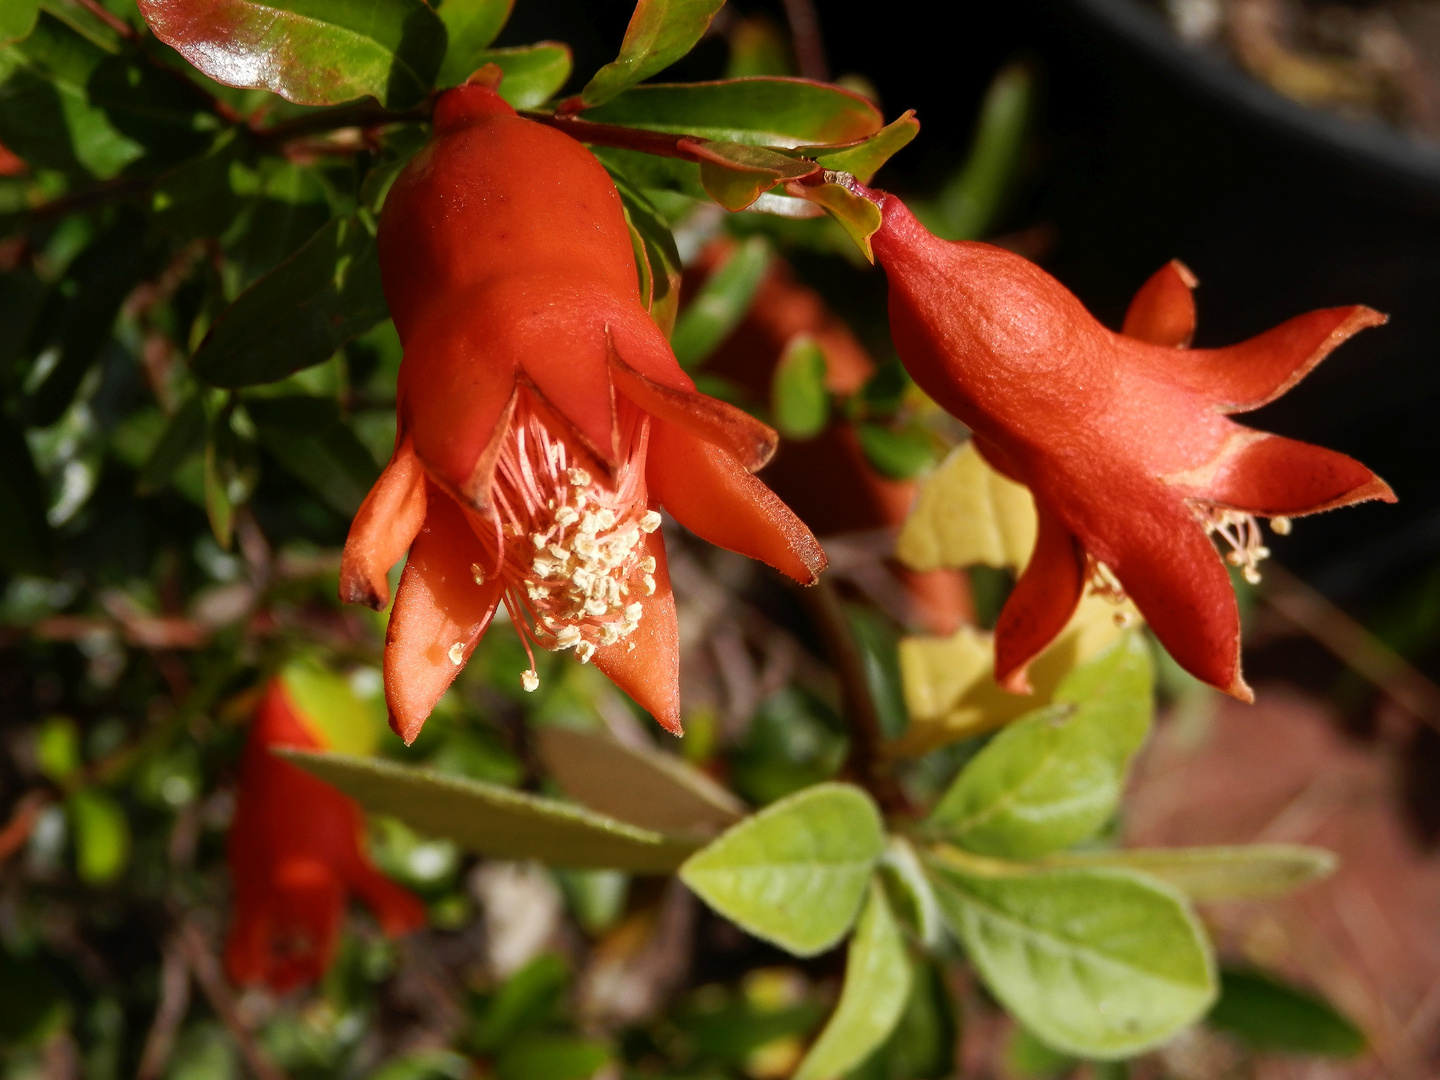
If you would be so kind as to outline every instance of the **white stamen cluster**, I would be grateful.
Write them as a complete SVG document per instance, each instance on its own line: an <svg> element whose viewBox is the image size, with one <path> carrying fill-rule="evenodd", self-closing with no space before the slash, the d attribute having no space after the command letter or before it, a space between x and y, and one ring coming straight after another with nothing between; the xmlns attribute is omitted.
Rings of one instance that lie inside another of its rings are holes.
<svg viewBox="0 0 1440 1080"><path fill-rule="evenodd" d="M644 537L660 528L661 516L647 506L644 472L649 421L637 410L624 421L622 463L614 480L593 477L589 468L576 463L577 454L526 401L518 410L497 464L492 494L498 517L495 536L500 550L494 566L471 565L472 578L480 586L499 572L505 583L504 602L528 652L532 642L551 651L573 650L581 663L589 662L598 648L619 644L636 631L644 611L640 599L655 594L656 559L648 553ZM522 688L532 693L540 684L533 662L521 675Z"/></svg>
<svg viewBox="0 0 1440 1080"><path fill-rule="evenodd" d="M1269 548L1265 546L1260 522L1250 513L1201 504L1194 509L1208 535L1219 537L1229 549L1223 553L1227 563L1240 569L1245 580L1253 586L1263 579L1257 565L1271 554ZM1278 516L1271 519L1271 529L1279 535L1287 535L1292 528L1289 517Z"/></svg>

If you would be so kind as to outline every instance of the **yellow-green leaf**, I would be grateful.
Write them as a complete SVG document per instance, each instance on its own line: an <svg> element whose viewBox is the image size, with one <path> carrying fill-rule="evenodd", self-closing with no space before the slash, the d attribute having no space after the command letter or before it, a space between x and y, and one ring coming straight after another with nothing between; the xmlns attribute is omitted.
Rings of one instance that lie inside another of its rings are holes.
<svg viewBox="0 0 1440 1080"><path fill-rule="evenodd" d="M309 660L297 659L286 665L280 675L290 700L297 710L301 722L324 748L337 752L359 756L370 756L376 752L380 735L386 726L386 711L381 694L364 700L357 695L349 681Z"/></svg>
<svg viewBox="0 0 1440 1080"><path fill-rule="evenodd" d="M1175 886L1194 902L1271 897L1283 894L1331 875L1339 863L1334 853L1317 847L1291 844L1256 844L1252 845L1162 849L1140 849L1056 854L1045 859L1046 865L1083 867L1106 866L1134 869Z"/></svg>
<svg viewBox="0 0 1440 1080"><path fill-rule="evenodd" d="M1004 477L985 462L971 441L955 451L927 480L923 481L913 511L900 532L895 556L912 569L925 570L981 564L996 567L1020 567L1026 564L1034 547L1037 521L1033 500L1027 488Z"/></svg>

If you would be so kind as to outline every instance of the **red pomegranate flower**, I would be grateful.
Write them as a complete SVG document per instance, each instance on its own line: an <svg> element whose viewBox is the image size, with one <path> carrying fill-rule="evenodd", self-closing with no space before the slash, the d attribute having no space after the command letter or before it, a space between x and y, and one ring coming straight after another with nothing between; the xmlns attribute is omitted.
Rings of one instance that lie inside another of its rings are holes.
<svg viewBox="0 0 1440 1080"><path fill-rule="evenodd" d="M891 329L901 358L922 388L972 429L977 446L994 467L1030 488L1040 517L1036 549L999 618L996 630L996 677L1009 690L1027 693L1026 665L1064 628L1088 581L1104 592L1127 592L1175 660L1196 677L1246 701L1253 697L1241 674L1239 613L1224 562L1210 537L1228 540L1229 561L1257 581L1256 563L1267 554L1256 517L1270 518L1277 532L1288 532L1289 518L1370 499L1395 500L1389 487L1364 466L1343 454L1239 425L1228 416L1255 409L1285 393L1344 339L1386 318L1365 306L1326 309L1299 316L1241 344L1219 349L1187 349L1195 322L1189 271L1173 262L1140 288L1119 335L1105 328L1056 280L1016 254L983 243L943 241L927 232L896 197L872 192L884 218L873 247L888 276Z"/></svg>
<svg viewBox="0 0 1440 1080"><path fill-rule="evenodd" d="M274 678L266 688L252 724L242 762L236 814L228 836L228 860L234 884L236 916L226 947L226 966L231 979L238 984L266 983L278 992L319 979L333 958L348 894L354 892L370 907L386 933L396 936L418 928L426 922L424 908L415 897L380 874L360 849L363 820L356 804L326 784L271 753L272 747L325 748L294 706L280 678Z"/></svg>
<svg viewBox="0 0 1440 1080"><path fill-rule="evenodd" d="M469 84L444 94L436 106L433 139L398 177L385 202L379 236L384 288L406 354L399 381L397 446L393 458L354 520L341 567L341 598L383 608L388 598L386 571L409 548L387 635L384 677L392 727L409 742L469 656L501 603L524 642L590 660L668 729L679 734L677 628L659 526L661 505L699 537L766 562L799 581L811 583L824 566L823 552L803 524L752 474L774 453L776 433L739 410L698 393L640 302L633 250L619 197L609 176L584 146L556 130L519 117L490 88ZM521 682L528 691L539 685L532 656Z"/></svg>

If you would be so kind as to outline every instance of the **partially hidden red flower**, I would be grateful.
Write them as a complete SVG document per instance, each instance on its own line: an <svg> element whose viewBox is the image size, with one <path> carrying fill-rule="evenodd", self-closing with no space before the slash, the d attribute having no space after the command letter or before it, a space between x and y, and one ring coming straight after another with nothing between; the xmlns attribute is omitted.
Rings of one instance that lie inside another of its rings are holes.
<svg viewBox="0 0 1440 1080"><path fill-rule="evenodd" d="M242 762L236 813L228 835L228 860L235 891L235 918L224 953L228 974L236 984L266 984L279 992L320 978L333 958L349 893L357 894L371 910L386 933L395 937L425 925L425 909L419 900L376 870L361 849L363 818L357 805L337 790L271 753L274 747L324 749L321 741L305 723L278 677L267 685L252 723Z"/></svg>
<svg viewBox="0 0 1440 1080"><path fill-rule="evenodd" d="M807 529L751 472L766 463L777 443L774 431L739 410L698 393L640 301L632 244L619 197L607 173L581 144L552 128L521 118L487 86L467 85L448 92L437 102L433 138L397 179L386 200L379 231L383 285L405 353L399 381L397 446L393 458L355 518L342 563L341 598L383 608L388 598L386 571L410 548L386 635L385 682L392 727L409 742L466 661L501 602L528 648L567 649L597 666L670 731L680 732L677 631L658 508L714 544L755 557L807 584L824 568L824 554ZM527 690L539 684L533 664L520 678Z"/></svg>
<svg viewBox="0 0 1440 1080"><path fill-rule="evenodd" d="M993 466L1032 490L1040 519L1036 549L997 621L995 671L1005 688L1027 693L1026 666L1065 626L1089 581L1103 591L1128 593L1174 659L1194 676L1245 701L1253 697L1241 674L1239 614L1228 573L1211 536L1227 540L1229 561L1257 581L1256 563L1267 554L1256 517L1270 518L1277 531L1288 531L1289 518L1372 499L1396 500L1389 487L1363 465L1341 453L1242 426L1229 418L1277 399L1353 333L1386 320L1364 305L1326 309L1299 316L1241 344L1219 349L1189 349L1195 318L1189 270L1174 262L1155 274L1133 299L1121 334L1106 329L1055 279L1016 254L983 243L942 241L924 229L899 199L875 192L884 218L873 247L888 276L891 330L901 359L923 390L972 429L977 447Z"/></svg>

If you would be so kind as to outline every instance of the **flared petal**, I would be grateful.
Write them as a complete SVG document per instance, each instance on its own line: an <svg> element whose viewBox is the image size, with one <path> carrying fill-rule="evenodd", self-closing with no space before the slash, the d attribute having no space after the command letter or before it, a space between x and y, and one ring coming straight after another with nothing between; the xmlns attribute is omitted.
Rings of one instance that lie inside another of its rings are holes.
<svg viewBox="0 0 1440 1080"><path fill-rule="evenodd" d="M1291 319L1247 341L1222 349L1188 351L1176 364L1176 376L1184 385L1209 399L1217 410L1226 413L1245 412L1259 408L1286 393L1339 345L1360 330L1385 323L1388 317L1368 307L1358 305L1318 310Z"/></svg>
<svg viewBox="0 0 1440 1080"><path fill-rule="evenodd" d="M340 597L343 602L364 604L381 611L389 602L388 571L405 553L421 527L426 513L425 479L423 469L414 451L412 439L407 435L396 449L390 461L360 507L352 523L343 552L340 574Z"/></svg>
<svg viewBox="0 0 1440 1080"><path fill-rule="evenodd" d="M1065 627L1079 603L1084 587L1084 553L1075 537L1045 505L1037 502L1038 529L1035 549L999 616L995 630L995 676L998 683L1011 693L1028 694L1032 692L1026 671L1028 664L1046 648Z"/></svg>
<svg viewBox="0 0 1440 1080"><path fill-rule="evenodd" d="M653 421L647 473L650 494L684 526L711 543L764 562L803 584L813 584L828 562L822 548L799 518L765 485L720 448L679 427L660 420Z"/></svg>
<svg viewBox="0 0 1440 1080"><path fill-rule="evenodd" d="M778 444L778 432L741 410L707 395L662 385L631 367L617 352L611 356L612 376L616 389L653 417L682 429L723 450L752 473L763 467L774 454Z"/></svg>
<svg viewBox="0 0 1440 1080"><path fill-rule="evenodd" d="M677 736L683 734L680 712L679 677L679 643L678 626L663 538L658 531L644 538L646 552L657 560L653 576L656 588L652 596L638 598L643 614L634 632L618 643L597 649L592 660L596 667L671 733Z"/></svg>
<svg viewBox="0 0 1440 1080"><path fill-rule="evenodd" d="M391 726L409 745L418 735L428 715L463 666L495 612L504 582L496 576L477 586L471 566L487 564L483 549L456 503L432 486L428 492L429 506L425 523L412 545L388 625L384 659L384 681Z"/></svg>
<svg viewBox="0 0 1440 1080"><path fill-rule="evenodd" d="M1189 508L1169 498L1155 498L1133 509L1133 527L1107 562L1163 646L1179 665L1197 678L1244 701L1253 701L1253 693L1241 675L1240 617L1229 575L1219 552Z"/></svg>
<svg viewBox="0 0 1440 1080"><path fill-rule="evenodd" d="M1389 486L1364 465L1340 452L1268 433L1239 428L1228 438L1214 461L1205 468L1165 479L1191 497L1224 507L1264 516L1299 516L1373 499L1392 502L1397 500Z"/></svg>
<svg viewBox="0 0 1440 1080"><path fill-rule="evenodd" d="M1179 349L1188 347L1195 331L1196 313L1192 291L1199 282L1193 273L1179 260L1172 260L1149 278L1136 294L1129 305L1121 333L1152 344Z"/></svg>

